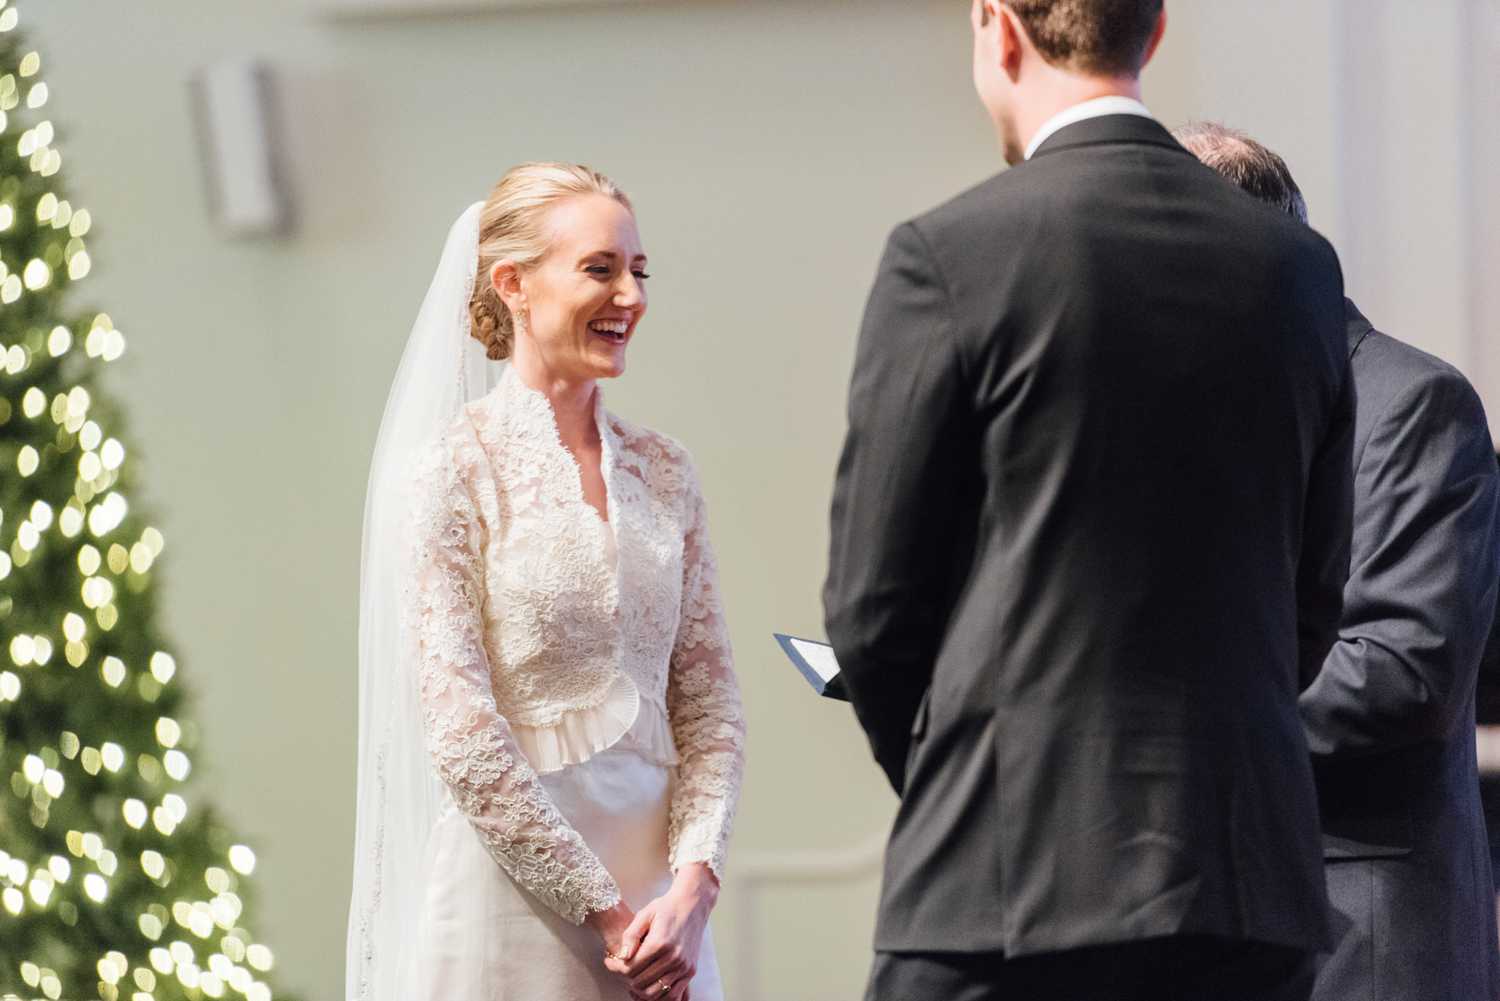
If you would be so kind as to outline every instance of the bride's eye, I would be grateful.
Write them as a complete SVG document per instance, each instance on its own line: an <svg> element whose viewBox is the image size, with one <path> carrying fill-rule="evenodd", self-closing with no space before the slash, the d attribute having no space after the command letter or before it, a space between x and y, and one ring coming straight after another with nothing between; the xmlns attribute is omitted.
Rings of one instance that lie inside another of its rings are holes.
<svg viewBox="0 0 1500 1001"><path fill-rule="evenodd" d="M650 279L651 275L643 270L637 270L632 273L639 279L642 280Z"/></svg>
<svg viewBox="0 0 1500 1001"><path fill-rule="evenodd" d="M605 265L593 265L585 268L586 272L598 276L607 276L610 272L610 268Z"/></svg>

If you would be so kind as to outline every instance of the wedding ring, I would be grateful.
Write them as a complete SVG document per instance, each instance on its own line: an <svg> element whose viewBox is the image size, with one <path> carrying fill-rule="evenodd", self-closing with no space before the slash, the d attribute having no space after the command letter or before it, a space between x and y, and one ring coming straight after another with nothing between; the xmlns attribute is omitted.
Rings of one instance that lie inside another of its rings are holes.
<svg viewBox="0 0 1500 1001"><path fill-rule="evenodd" d="M659 981L660 993L668 993L671 989L671 985L664 980Z"/></svg>

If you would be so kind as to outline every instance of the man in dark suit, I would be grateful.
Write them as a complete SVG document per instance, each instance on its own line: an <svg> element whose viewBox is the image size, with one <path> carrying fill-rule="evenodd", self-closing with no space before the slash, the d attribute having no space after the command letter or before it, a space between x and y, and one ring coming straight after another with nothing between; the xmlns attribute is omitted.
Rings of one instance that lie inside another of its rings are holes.
<svg viewBox="0 0 1500 1001"><path fill-rule="evenodd" d="M1496 894L1500 897L1500 614L1497 615L1480 669L1476 697L1476 720L1478 724L1481 749L1485 752L1480 759L1480 792L1489 838L1492 874L1495 880Z"/></svg>
<svg viewBox="0 0 1500 1001"><path fill-rule="evenodd" d="M1245 197L1194 160L1140 105L1138 76L1165 29L1160 0L976 0L972 9L975 84L1013 167L892 233L873 288L859 339L833 507L825 621L858 719L902 803L888 845L868 998L885 1001L1305 998L1328 925L1313 780L1296 701L1334 641L1348 556L1352 414L1338 262L1326 240Z"/></svg>
<svg viewBox="0 0 1500 1001"><path fill-rule="evenodd" d="M1496 616L1480 667L1476 695L1476 721L1478 725L1480 792L1489 838L1492 874L1495 880L1496 894L1500 897L1500 610Z"/></svg>
<svg viewBox="0 0 1500 1001"><path fill-rule="evenodd" d="M1319 792L1329 895L1335 911L1336 948L1319 971L1314 997L1323 1001L1493 999L1500 995L1500 964L1486 827L1479 793L1475 747L1476 677L1493 621L1500 578L1500 482L1483 406L1467 380L1448 364L1375 330L1351 301L1347 309L1347 345L1356 392L1352 559L1338 641L1300 702ZM1246 190L1306 222L1306 203L1281 157L1244 134L1205 122L1176 133L1187 148Z"/></svg>

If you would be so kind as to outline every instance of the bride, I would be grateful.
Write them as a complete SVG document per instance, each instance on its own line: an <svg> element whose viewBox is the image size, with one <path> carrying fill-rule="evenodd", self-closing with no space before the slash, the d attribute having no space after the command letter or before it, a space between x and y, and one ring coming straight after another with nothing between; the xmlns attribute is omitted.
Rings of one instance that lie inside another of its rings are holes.
<svg viewBox="0 0 1500 1001"><path fill-rule="evenodd" d="M596 381L623 374L627 348L646 309L646 264L630 201L609 179L581 165L538 163L518 166L455 223L399 367L380 428L367 497L361 586L359 789L347 974L350 1001L623 1001L627 998L720 1001L723 993L706 922L716 900L743 769L744 725L701 494L690 458L677 442L607 412Z"/></svg>

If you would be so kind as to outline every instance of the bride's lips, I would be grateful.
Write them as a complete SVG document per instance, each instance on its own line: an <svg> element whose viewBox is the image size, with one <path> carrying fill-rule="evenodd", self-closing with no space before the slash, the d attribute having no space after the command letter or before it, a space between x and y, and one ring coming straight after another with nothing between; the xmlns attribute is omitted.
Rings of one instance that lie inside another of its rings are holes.
<svg viewBox="0 0 1500 1001"><path fill-rule="evenodd" d="M591 333L613 344L622 345L628 341L633 323L631 319L623 318L592 320L588 326Z"/></svg>

